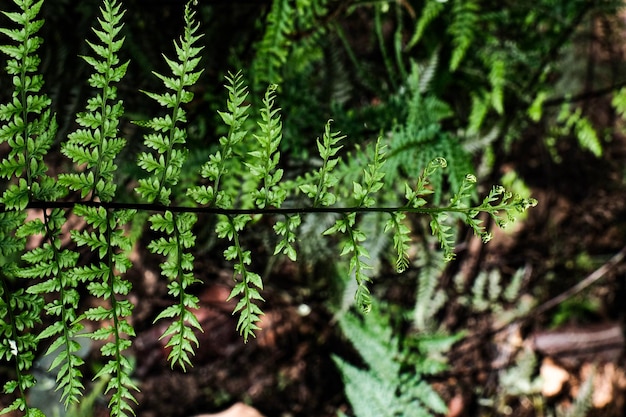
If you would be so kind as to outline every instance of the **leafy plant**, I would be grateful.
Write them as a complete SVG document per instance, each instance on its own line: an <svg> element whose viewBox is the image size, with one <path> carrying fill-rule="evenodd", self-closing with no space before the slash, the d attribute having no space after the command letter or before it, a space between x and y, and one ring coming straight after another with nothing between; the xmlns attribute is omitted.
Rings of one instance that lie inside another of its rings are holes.
<svg viewBox="0 0 626 417"><path fill-rule="evenodd" d="M236 298L237 329L246 341L259 330L264 282L253 266L252 251L245 247L242 237L247 227L264 217L273 223L276 240L274 252L295 261L298 255L298 229L303 216L314 213L338 216L324 234L340 242L339 254L348 258L349 269L356 282L355 302L365 311L371 309L366 241L370 239L359 222L365 214L376 213L388 219L386 231L392 238L398 272L406 269L411 231L406 214L422 215L430 221L431 232L442 247L444 260L453 259L455 240L451 221L461 220L486 242L490 237L478 216L482 212L492 217L502 227L518 212L537 204L533 199L519 197L497 186L477 205L470 205L477 177L467 174L451 184L449 204L442 206L442 187L434 186L433 176L448 165L446 158L435 157L390 190L405 201L397 206L384 206L385 165L390 158L381 138L372 147L373 158L362 167L362 174L347 190L338 179L344 136L331 130L330 120L317 144L321 165L291 181L284 178L280 149L283 128L280 109L275 106L277 85L268 86L257 114L247 101L248 91L242 73L228 74L226 110L217 112L228 130L197 173L197 182L183 188L181 178L188 152L186 107L193 98L192 88L202 75L199 26L191 2L184 9L184 33L174 45L176 58L164 58L170 74L154 73L168 91L161 93L145 92L166 114L135 123L147 130L137 161L145 176L136 179L135 196L141 202L129 202L116 182L116 159L127 145L119 122L127 113L115 87L126 75L130 63L120 61L124 12L118 0L103 0L95 41L87 42L93 54L82 58L94 70L88 81L94 92L84 111L76 115L77 130L58 140L55 118L49 108L51 101L42 91L43 83L37 50L43 40L35 35L44 22L36 19L44 1L13 0L21 12L2 12L16 25L15 29L0 29L12 43L0 46L0 51L9 56L5 72L13 78L12 100L0 106L0 141L9 151L0 162L0 174L8 183L0 201L0 264L2 268L0 294L0 358L15 362L15 379L5 384L4 391L18 397L3 413L19 409L32 417L41 413L27 404L25 391L36 383L29 372L39 340L51 338L47 353L59 352L51 364L66 406L77 403L84 390L77 338L86 320L95 323L90 338L104 342L100 352L106 360L94 378L109 378L105 388L112 416L132 415L138 387L132 378L132 364L126 354L136 333L130 321L134 306L129 297L132 287L126 273L132 266L129 254L139 234L129 230L137 213L150 213L149 226L154 234L144 236L149 250L165 258L160 268L175 302L157 315L156 320L173 319L162 335L170 349L171 366L190 367L200 325L194 313L199 301L189 290L198 281L193 274L193 250L197 240L193 228L199 216L216 215L215 235L228 243L223 255L233 266L235 283L230 298ZM56 139L71 164L55 178L47 175L48 163L44 160ZM420 402L432 395L427 385L415 380L409 384ZM101 303L96 307L80 311L82 288ZM84 226L67 232L69 214L83 221ZM52 323L34 336L39 322Z"/></svg>
<svg viewBox="0 0 626 417"><path fill-rule="evenodd" d="M337 356L333 358L344 379L346 394L356 417L379 416L428 416L438 413L447 413L447 407L445 403L428 382L427 377L446 369L445 359L439 355L446 350L457 340L459 336L424 335L407 339L394 336L388 317L376 307L368 314L361 317L348 312L339 319L342 330L366 364L366 369L358 367Z"/></svg>

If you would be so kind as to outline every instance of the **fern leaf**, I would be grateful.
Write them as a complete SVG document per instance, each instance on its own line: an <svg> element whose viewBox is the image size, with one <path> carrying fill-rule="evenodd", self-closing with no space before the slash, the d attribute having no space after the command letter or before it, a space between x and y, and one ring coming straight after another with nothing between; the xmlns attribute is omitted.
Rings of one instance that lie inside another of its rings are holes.
<svg viewBox="0 0 626 417"><path fill-rule="evenodd" d="M451 11L452 15L452 23L448 28L448 32L452 37L452 42L454 46L449 66L451 71L455 71L459 66L465 56L475 37L478 30L477 23L478 23L480 8L475 0L454 0Z"/></svg>
<svg viewBox="0 0 626 417"><path fill-rule="evenodd" d="M430 23L438 17L443 11L446 3L434 0L427 0L424 4L420 17L416 24L414 32L406 47L407 51L411 49L421 40L424 32Z"/></svg>
<svg viewBox="0 0 626 417"><path fill-rule="evenodd" d="M114 84L120 81L126 73L128 62L120 64L117 54L123 43L123 39L117 39L122 26L121 21L125 12L121 10L121 4L116 0L105 0L101 9L100 29L93 30L102 44L87 42L92 51L102 59L86 56L82 58L94 69L89 79L90 86L98 91L88 102L86 111L78 114L76 121L81 127L68 135L68 141L62 145L62 152L78 165L86 164L88 172L59 174L59 184L72 190L81 192L81 199L90 195L92 200L97 198L103 201L111 201L115 194L114 174L118 167L112 162L125 146L125 140L118 137L119 118L123 115L124 110L122 101L117 99L117 89Z"/></svg>
<svg viewBox="0 0 626 417"><path fill-rule="evenodd" d="M293 31L294 23L294 10L289 0L273 0L271 8L267 16L265 24L266 31L262 39L256 46L256 57L255 57L252 70L255 82L254 83L255 87L264 84L280 84L282 80L281 69L287 60L290 42L288 35Z"/></svg>

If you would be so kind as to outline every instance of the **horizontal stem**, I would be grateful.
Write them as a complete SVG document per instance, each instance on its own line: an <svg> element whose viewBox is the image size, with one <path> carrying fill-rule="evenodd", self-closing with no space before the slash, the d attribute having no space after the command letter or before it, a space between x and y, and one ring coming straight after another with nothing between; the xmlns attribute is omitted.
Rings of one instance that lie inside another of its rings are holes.
<svg viewBox="0 0 626 417"><path fill-rule="evenodd" d="M393 207L305 207L271 208L229 209L210 207L167 206L153 203L130 203L108 202L80 201L48 202L40 201L31 201L25 209L71 209L78 205L116 210L129 209L144 211L164 212L169 211L179 213L219 214L228 215L280 214L284 215L314 213L335 213L339 214L352 213L386 213L405 212L425 214L430 214L444 212L454 212L465 213L472 210L484 211L479 207L426 207L414 208L405 206ZM8 211L4 205L0 204L0 213ZM491 207L497 211L497 206Z"/></svg>

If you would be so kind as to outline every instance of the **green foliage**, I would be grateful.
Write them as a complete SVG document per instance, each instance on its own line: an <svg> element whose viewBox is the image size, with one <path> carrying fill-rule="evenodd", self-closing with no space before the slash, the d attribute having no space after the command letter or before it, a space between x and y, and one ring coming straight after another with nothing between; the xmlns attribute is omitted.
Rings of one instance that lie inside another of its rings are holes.
<svg viewBox="0 0 626 417"><path fill-rule="evenodd" d="M29 407L26 401L26 390L37 382L28 371L32 366L39 339L30 331L41 319L43 300L37 293L26 292L22 289L12 291L8 280L21 276L37 278L59 273L73 258L65 252L61 254L57 236L64 221L60 212L45 213L45 223L38 219L26 220L25 208L31 200L51 201L61 196L62 192L54 180L46 175L47 167L43 159L52 145L57 124L49 109L50 99L40 92L44 84L42 76L38 72L40 60L36 52L44 40L36 35L44 21L36 18L43 2L14 1L20 12L2 12L20 29L0 29L14 44L0 46L0 50L10 58L6 64L6 71L13 81L12 99L9 103L0 105L0 143L8 143L10 151L0 162L0 176L13 181L6 188L0 200L6 209L0 221L0 233L3 239L1 258L2 268L0 295L0 330L4 340L0 348L0 357L15 362L16 379L8 381L3 386L3 392L17 394L14 403L0 411L2 414L15 410L24 411L27 416L37 416L41 414L39 410ZM20 269L15 258L24 250L26 239L34 234L44 234L50 240L41 248L22 255L22 259L32 265L27 269Z"/></svg>
<svg viewBox="0 0 626 417"><path fill-rule="evenodd" d="M370 256L381 256L390 240L399 273L408 268L412 233L410 215L420 215L429 220L432 234L442 248L440 263L454 258L455 222L462 221L486 242L490 236L481 224L480 213L493 217L500 227L536 202L494 187L479 205L473 205L475 181L468 156L456 136L443 129L442 123L452 116L452 108L437 96L426 92L437 66L436 55L420 79L416 65L407 81L408 112L388 140L383 136L365 149L357 178L346 183L342 161L346 136L331 130L330 119L317 143L320 165L309 166L287 179L281 159L283 128L281 109L276 106L278 86L271 82L262 99L250 99L242 71L226 76L227 108L217 114L227 129L193 178L182 181L189 151L187 124L195 86L202 74L199 26L191 2L185 6L183 34L174 44L175 58L164 56L168 75L154 72L166 92L144 92L164 113L136 124L147 130L136 162L144 177L133 179L135 194L128 198L119 184L118 160L127 143L121 121L128 114L117 91L130 65L121 61L124 10L118 0L102 0L101 15L93 32L97 40L86 42L92 54L81 57L92 71L87 82L93 91L84 110L75 115L77 130L59 139L50 99L42 91L44 78L38 73L40 37L34 36L44 23L36 18L44 1L13 0L21 12L3 12L17 28L0 30L11 41L0 49L8 58L6 72L14 84L8 104L0 105L0 143L6 143L7 154L0 162L0 175L8 184L0 200L0 281L0 358L15 362L15 380L5 383L4 392L17 396L15 402L3 411L20 410L32 417L40 412L26 403L26 390L36 384L29 372L39 340L50 339L47 354L56 356L50 362L65 406L77 403L84 390L77 338L86 320L93 322L93 331L86 336L101 342L104 361L94 378L105 380L112 416L131 416L138 387L132 378L133 366L127 354L136 332L130 321L134 306L129 297L132 287L126 272L132 267L129 254L142 232L143 223L135 221L138 213L146 214L151 232L141 240L152 253L164 257L160 271L168 281L168 293L175 301L155 317L169 322L162 336L171 350L169 362L186 370L199 343L195 332L203 330L194 312L199 305L190 288L199 281L194 276L195 226L200 215L216 215L215 236L225 241L224 259L233 264L234 285L229 298L236 298L237 330L247 342L260 328L264 284L243 234L263 217L275 227L275 253L297 260L302 218L315 213L334 218L321 231L346 256L348 273L355 279L355 302L364 312L372 309ZM412 374L404 375L404 364L391 352L399 352L385 319L374 313L370 328L380 330L372 341L371 352L381 353L386 361L379 368L369 350L360 350L372 373L340 364L356 385L370 380L369 389L379 387L377 401L391 409L445 411L445 406L421 376L440 368L431 359L411 362ZM288 52L290 30L301 24L306 31L327 8L324 0L275 0L272 5L264 38L257 48L256 65L261 65L263 54L269 54L268 66L254 68L254 85L279 79L289 55L298 59L298 49ZM455 1L454 15L459 17L459 26L449 29L455 43L454 68L464 60L474 33L460 24L471 22L478 9ZM47 175L46 156L56 142L69 161L56 179ZM504 67L491 74L492 105L498 113L503 109ZM434 272L418 289L420 301L435 291ZM83 289L99 301L98 306L81 311ZM67 229L70 211L84 226ZM45 317L49 325L37 336L32 329ZM404 68L398 53L401 37L396 37L396 66ZM416 342L420 353L439 351ZM307 11L295 19L292 11L305 6ZM376 237L383 226L388 236ZM380 7L378 18L381 25L384 10ZM27 218L27 211L41 211ZM402 199L405 203L385 205ZM34 247L26 251L27 240ZM449 166L449 176L441 174ZM45 305L43 295L51 295Z"/></svg>
<svg viewBox="0 0 626 417"><path fill-rule="evenodd" d="M96 374L95 378L110 378L104 393L113 393L108 405L113 416L128 416L132 409L129 403L136 402L131 390L139 390L131 378L132 368L130 361L122 352L128 349L132 343L129 337L135 336L135 332L128 320L134 307L127 297L131 289L131 283L124 279L123 275L131 265L128 254L132 246L129 238L124 235L124 227L135 214L135 210L123 210L113 211L98 207L88 207L80 205L75 208L75 213L83 218L93 230L71 231L72 238L79 247L86 246L93 253L98 253L99 262L84 266L76 267L72 273L81 281L87 283L87 288L92 296L105 301L109 305L90 308L82 315L85 319L98 323L98 328L88 335L93 339L107 341L101 349L102 356L110 358Z"/></svg>
<svg viewBox="0 0 626 417"><path fill-rule="evenodd" d="M266 29L262 39L257 46L257 56L255 60L256 67L252 69L256 76L258 83L271 84L281 83L282 79L280 69L287 62L290 41L287 35L293 31L294 23L294 6L290 0L274 0L267 16L265 25Z"/></svg>
<svg viewBox="0 0 626 417"><path fill-rule="evenodd" d="M12 76L13 89L11 102L0 106L0 121L4 122L0 131L0 143L8 142L11 149L8 154L0 163L0 176L10 179L18 175L19 181L7 187L0 199L7 209L23 210L31 199L50 201L60 197L60 190L56 187L53 179L45 175L47 167L43 160L52 145L57 124L49 109L50 99L44 94L39 94L44 84L43 77L37 73L40 62L37 51L44 40L36 35L44 21L36 19L43 1L35 3L26 0L15 2L22 12L2 13L21 28L17 29L4 29L0 31L18 45L1 45L0 51L9 56L6 66L6 73Z"/></svg>
<svg viewBox="0 0 626 417"><path fill-rule="evenodd" d="M350 313L344 315L339 319L342 330L366 364L367 370L357 367L337 356L333 358L344 379L346 394L356 417L379 416L430 416L436 413L447 413L447 407L445 403L426 380L426 376L435 374L446 369L445 360L439 355L449 348L459 338L451 336L424 336L400 343L398 338L393 335L388 317L375 308L367 315L360 317Z"/></svg>
<svg viewBox="0 0 626 417"><path fill-rule="evenodd" d="M89 99L86 110L77 115L76 122L81 128L69 134L67 142L63 143L62 152L79 166L83 166L88 170L80 173L63 173L59 175L59 184L74 191L80 191L82 199L89 196L92 201L97 196L103 201L111 201L115 195L116 186L113 180L117 167L114 163L115 158L125 146L126 141L118 136L119 119L125 113L122 101L117 99L117 89L114 84L120 82L126 73L129 62L120 63L118 53L123 45L124 39L118 37L122 26L121 21L124 15L120 3L107 1L101 10L100 29L93 29L101 45L87 41L95 56L82 57L94 70L89 79L89 85L96 90L96 95Z"/></svg>
<svg viewBox="0 0 626 417"><path fill-rule="evenodd" d="M421 77L418 65L414 64L407 83L407 91L408 113L405 121L395 126L389 144L388 162L385 171L387 173L386 184L393 184L399 175L414 178L421 174L430 162L439 157L443 157L448 163L450 170L447 177L453 190L458 188L466 174L472 170L469 153L465 152L460 143L458 138L443 129L442 122L453 115L452 111L446 103L432 94L424 93L428 87L428 77ZM432 172L429 176L437 196L442 194L444 184L442 171L438 170Z"/></svg>
<svg viewBox="0 0 626 417"><path fill-rule="evenodd" d="M184 15L185 24L184 33L179 42L174 44L177 56L175 60L165 57L165 61L172 73L172 77L154 73L170 92L158 94L145 92L147 95L171 113L163 117L155 117L149 121L138 123L142 126L151 129L152 133L146 135L144 142L146 147L156 152L156 157L153 153L143 152L139 155L138 166L145 170L151 177L140 179L136 191L150 203L157 202L165 207L171 203L172 188L178 184L187 153L185 145L186 130L177 126L186 122L186 113L182 106L193 99L193 93L189 90L198 80L202 71L195 71L200 62L201 47L195 46L202 36L197 34L199 26L194 19L195 14L187 3ZM151 241L147 248L152 252L166 257L166 261L160 265L162 274L169 280L168 293L177 300L177 303L163 310L155 320L174 319L160 338L169 338L165 346L172 349L168 358L173 366L178 364L182 369L191 364L190 355L194 355L194 346L198 348L198 340L193 330L203 330L192 310L198 309L198 298L188 292L188 288L199 281L193 275L193 255L188 251L196 244L192 228L198 219L191 213L175 213L167 210L163 213L152 214L149 219L152 230L167 235Z"/></svg>
<svg viewBox="0 0 626 417"><path fill-rule="evenodd" d="M209 181L209 185L201 185L192 187L186 192L197 204L220 208L230 208L233 200L236 196L226 190L219 189L224 183L224 178L229 172L229 161L235 157L235 149L245 137L247 133L244 129L244 123L248 117L247 112L249 105L244 103L248 94L244 83L242 74L239 72L234 75L230 72L226 79L228 83L226 87L228 91L227 111L217 111L222 120L228 127L228 134L219 138L220 149L208 157L208 161L201 167L200 176Z"/></svg>
<svg viewBox="0 0 626 417"><path fill-rule="evenodd" d="M474 39L478 30L477 22L479 18L479 14L480 10L477 1L456 0L452 2L451 12L452 14L452 23L448 29L448 33L452 36L452 43L454 46L450 62L450 69L453 71L457 69L465 56Z"/></svg>
<svg viewBox="0 0 626 417"><path fill-rule="evenodd" d="M555 162L561 162L561 157L555 147L558 140L564 137L573 136L577 139L580 148L591 152L595 157L601 157L603 150L602 144L594 128L588 118L582 115L582 110L579 108L572 111L568 103L562 106L556 120L557 124L551 129L551 134L546 140Z"/></svg>
<svg viewBox="0 0 626 417"><path fill-rule="evenodd" d="M260 40L254 45L255 51L255 56L251 66L254 91L263 90L267 84L281 85L285 77L292 73L296 73L302 70L311 61L319 58L317 42L320 34L325 32L324 25L318 20L327 13L327 6L328 0L272 0L270 8L267 14L263 25L264 31ZM305 38L294 42L297 33Z"/></svg>

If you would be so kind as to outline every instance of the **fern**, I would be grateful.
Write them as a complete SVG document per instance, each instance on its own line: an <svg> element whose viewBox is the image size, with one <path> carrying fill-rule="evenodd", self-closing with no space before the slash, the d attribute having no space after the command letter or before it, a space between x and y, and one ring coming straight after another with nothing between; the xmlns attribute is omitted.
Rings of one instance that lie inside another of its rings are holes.
<svg viewBox="0 0 626 417"><path fill-rule="evenodd" d="M442 306L441 304L446 301L446 297L443 291L437 289L440 276L446 266L445 258L443 253L439 251L432 251L422 248L420 258L417 263L419 267L418 282L415 303L413 311L413 324L417 330L425 333L436 331L435 324L433 319L435 314Z"/></svg>
<svg viewBox="0 0 626 417"><path fill-rule="evenodd" d="M198 80L203 71L195 71L200 62L201 47L195 46L202 36L197 34L199 26L194 19L195 14L187 3L184 14L184 33L179 42L174 44L177 56L176 60L165 57L165 61L172 73L172 77L154 73L171 92L163 93L145 93L151 98L172 113L162 117L156 117L146 122L136 122L144 127L149 128L154 132L145 136L145 146L157 152L155 157L153 153L144 152L139 155L138 165L152 176L140 180L136 191L151 204L155 201L164 206L171 204L172 188L178 184L186 157L187 150L185 146L186 131L178 126L186 122L186 114L182 105L193 100L193 93L189 90ZM165 309L154 320L174 319L160 338L169 338L165 346L172 349L168 358L173 366L178 364L182 369L191 364L190 355L194 355L194 346L198 348L198 341L193 329L202 330L200 323L192 310L198 309L198 298L188 292L188 288L199 281L193 275L193 255L188 252L195 244L195 236L191 230L197 219L193 213L177 213L167 210L163 213L153 214L149 219L152 230L166 234L148 245L150 252L165 256L167 260L160 265L162 274L169 279L168 293L177 299L177 303Z"/></svg>
<svg viewBox="0 0 626 417"><path fill-rule="evenodd" d="M365 317L358 317L350 313L343 315L340 319L341 330L351 342L367 366L367 369L361 369L336 356L333 360L343 376L346 394L357 417L380 416L430 416L434 413L446 413L447 408L444 402L423 377L426 374L436 373L445 369L445 364L442 358L429 358L429 352L435 353L449 348L458 338L441 338L438 349L425 339L421 346L425 351L414 357L400 355L405 349L393 335L387 317L375 308ZM411 369L406 374L403 370L407 366Z"/></svg>
<svg viewBox="0 0 626 417"><path fill-rule="evenodd" d="M108 340L101 349L102 356L111 358L96 374L94 378L110 377L105 393L113 392L108 406L114 416L128 416L132 409L129 403L136 401L131 391L138 391L137 385L131 380L132 366L128 358L122 353L132 345L129 337L135 336L134 329L127 320L134 307L127 298L132 285L121 276L132 266L127 254L131 248L130 239L124 235L124 227L135 214L135 210L125 210L113 211L95 207L76 206L75 213L83 218L94 230L72 231L71 236L78 246L85 246L98 255L100 262L76 268L73 272L79 281L88 282L87 288L93 296L108 302L109 306L100 306L89 309L83 315L85 319L96 322L105 322L111 324L105 324L88 335L95 340Z"/></svg>
<svg viewBox="0 0 626 417"><path fill-rule="evenodd" d="M0 411L3 414L13 410L25 411L27 416L42 415L38 409L29 407L26 401L26 390L35 385L35 379L28 372L32 365L39 339L31 332L35 324L41 321L43 298L37 293L26 293L21 289L14 292L9 288L8 278L24 277L29 278L46 277L67 266L72 259L59 252L58 234L63 223L62 214L57 210L45 214L44 222L38 219L27 220L24 210L31 201L52 201L64 194L54 179L46 175L47 167L43 159L52 145L57 126L56 121L49 108L51 100L41 92L44 82L38 71L40 60L36 52L44 40L36 35L44 22L37 17L43 2L14 1L20 12L2 12L8 19L18 25L19 29L0 29L0 33L10 38L16 44L0 46L0 51L9 56L6 67L7 74L12 75L13 87L11 103L0 105L0 143L7 142L10 150L0 163L0 177L14 180L6 189L0 199L6 210L0 221L0 234L5 238L1 249L2 267L0 294L0 330L5 338L0 348L0 356L15 361L16 379L5 383L3 389L6 394L18 393L17 397L11 405ZM23 254L22 258L33 265L28 271L33 275L28 275L17 265L15 257L24 251L27 237L41 233L49 240L43 248Z"/></svg>
<svg viewBox="0 0 626 417"><path fill-rule="evenodd" d="M478 30L477 24L478 22L480 9L476 0L454 0L452 4L452 23L448 28L448 32L452 37L452 43L454 47L450 61L450 70L455 71L459 66L473 42Z"/></svg>
<svg viewBox="0 0 626 417"><path fill-rule="evenodd" d="M234 243L224 251L225 260L234 261L234 278L237 282L229 296L229 300L237 296L242 296L232 313L239 313L239 319L236 327L246 342L260 328L256 323L260 321L261 310L257 303L264 300L259 291L263 289L263 283L260 275L248 269L251 262L251 251L243 249L240 243L239 234L250 220L250 216L242 215L238 216L222 216L216 228L218 238L226 238Z"/></svg>
<svg viewBox="0 0 626 417"><path fill-rule="evenodd" d="M424 32L430 23L438 17L443 11L445 7L444 1L430 0L425 2L418 21L417 21L414 32L406 47L407 51L411 49L422 39Z"/></svg>
<svg viewBox="0 0 626 417"><path fill-rule="evenodd" d="M418 66L414 64L413 69L407 83L409 98L409 105L408 114L405 121L396 125L389 143L389 149L385 171L387 184L392 184L400 174L414 178L420 175L430 162L439 157L445 158L451 168L447 178L452 188L458 188L466 174L472 171L469 154L462 149L458 138L447 132L441 127L441 122L452 115L452 111L448 105L433 95L425 94L421 92L426 87L422 84ZM435 171L430 176L430 180L435 190L435 195L440 195L443 189L444 179L442 171Z"/></svg>
<svg viewBox="0 0 626 417"><path fill-rule="evenodd" d="M227 130L199 170L200 183L183 180L187 154L187 106L193 98L192 88L201 76L199 27L190 3L184 9L184 34L174 44L175 58L164 57L170 75L156 74L166 92L146 92L166 113L137 124L149 130L137 163L146 176L137 179L136 193L143 203L120 203L116 161L127 142L120 133L120 120L126 113L116 87L126 74L129 62L120 62L124 11L117 0L103 0L94 42L87 42L93 55L82 57L93 71L88 84L95 90L84 111L76 115L77 130L60 140L61 152L71 160L71 170L59 174L58 181L48 176L44 156L51 150L57 129L49 98L41 93L44 78L38 74L40 38L34 35L44 22L35 19L43 2L14 0L22 12L4 13L18 28L1 30L15 45L2 45L0 50L9 56L6 72L13 78L12 101L0 107L0 142L7 142L7 155L0 162L0 175L9 184L0 199L0 333L0 357L16 363L16 380L5 383L5 391L18 397L5 411L22 410L32 417L40 412L26 403L26 390L36 382L29 372L39 339L51 339L47 354L58 355L50 361L65 406L77 403L84 389L76 339L85 320L94 322L94 331L87 336L103 342L101 353L105 361L94 377L105 380L111 416L132 415L137 386L131 377L133 365L126 354L136 333L129 320L134 307L130 300L129 251L143 230L135 215L151 212L148 225L157 236L147 243L148 250L164 258L161 269L174 303L155 318L171 321L161 337L167 338L171 364L186 370L199 343L195 332L202 329L194 312L199 301L189 290L194 283L192 251L197 242L193 230L198 214L217 216L215 235L227 241L224 258L233 264L235 284L229 297L236 299L237 329L246 342L260 329L264 284L244 243L246 229L263 216L274 225L277 240L274 253L298 259L298 239L307 230L316 230L339 243L339 253L347 256L348 274L354 277L356 302L365 312L373 306L370 291L372 261L367 257L381 253L389 236L374 242L370 237L385 226L392 239L399 272L409 267L410 213L430 218L433 233L442 246L445 260L454 256L455 233L449 220L462 220L486 241L489 236L478 219L481 212L493 217L500 226L536 202L516 196L497 186L479 205L470 205L476 179L466 171L456 138L442 130L440 122L451 114L450 106L425 92L438 58L420 81L415 68L409 79L411 105L407 120L398 125L389 144L382 137L363 152L371 157L360 162L360 175L347 183L340 164L344 136L331 130L331 120L326 123L322 137L317 140L320 164L292 180L286 180L280 155L284 129L280 109L275 106L277 86L271 83L262 100L249 100L242 73L228 74L226 109L218 113ZM291 22L310 23L327 10L325 0L275 0L266 35L272 37L268 50L285 48ZM431 401L433 411L442 410L421 377L430 367L419 368L418 377L392 393L403 406ZM99 306L78 312L82 285L99 301ZM399 362L390 357L388 371L371 366L388 380L398 377ZM66 232L69 209L87 226ZM51 324L36 337L31 332L45 311ZM294 4L312 7L302 18L285 15ZM286 62L281 54L268 71L256 71L273 77ZM24 243L33 236L41 237L41 245L26 252ZM450 160L448 189L441 171L448 163L439 154ZM405 201L396 206L380 206L385 201L398 201L404 192ZM27 220L26 210L41 210L41 216ZM400 174L417 178L416 183L398 179ZM422 298L434 288L432 280L424 288ZM68 233L76 250L63 243ZM318 214L316 228L310 226L313 212ZM380 346L394 350L394 342L386 341ZM43 294L53 293L49 303L44 305ZM253 105L261 110L248 120ZM450 204L439 205L445 195ZM424 145L424 155L416 153ZM396 54L400 40L396 35Z"/></svg>
<svg viewBox="0 0 626 417"><path fill-rule="evenodd" d="M209 156L208 161L201 167L200 176L209 181L209 185L202 185L191 187L186 193L199 204L211 207L230 208L235 196L221 189L224 177L228 174L228 162L235 157L235 149L246 136L247 132L244 128L244 124L248 116L247 112L249 105L243 105L248 95L241 72L234 74L230 73L226 78L228 82L226 87L228 91L227 111L218 111L221 118L228 127L228 134L219 138L220 150Z"/></svg>
<svg viewBox="0 0 626 417"><path fill-rule="evenodd" d="M92 201L97 197L104 201L111 201L115 194L116 187L113 176L117 168L113 161L125 146L126 141L118 136L119 119L124 113L123 102L117 99L117 89L114 84L120 82L126 73L129 62L121 64L117 54L122 47L124 39L119 39L119 33L123 26L121 23L124 13L121 9L121 4L116 1L105 1L102 10L102 18L99 22L101 29L93 29L101 44L87 42L96 57L86 56L82 57L94 70L89 79L89 84L93 89L97 89L97 94L89 100L85 112L79 113L76 122L82 128L68 135L68 141L63 143L62 152L79 166L85 166L88 171L77 174L67 174L63 173L59 175L59 184L72 190L81 192L81 199L89 196Z"/></svg>
<svg viewBox="0 0 626 417"><path fill-rule="evenodd" d="M105 1L101 23L102 30L95 32L102 43L109 48L90 43L92 50L107 61L100 61L86 56L86 61L92 65L96 71L89 81L92 87L101 89L100 94L91 100L88 106L89 113L81 113L76 121L86 129L71 134L63 149L65 154L79 164L86 164L90 174L70 174L60 175L59 184L73 190L81 190L81 196L101 197L102 201L109 201L116 190L111 178L116 167L111 162L123 146L124 141L116 138L117 122L123 111L121 102L109 107L106 102L115 99L115 88L108 83L119 81L126 71L126 65L112 68L118 62L115 54L122 44L113 40L119 30L120 6ZM21 276L47 279L29 288L29 292L37 294L56 293L59 297L45 306L49 316L58 316L59 320L40 333L39 339L55 337L46 354L52 354L62 348L51 364L51 370L57 369L58 388L62 390L61 398L66 405L77 403L84 387L81 381L82 374L79 368L84 362L77 354L80 345L73 339L84 328L77 320L78 315L76 308L80 298L77 289L79 277L70 270L76 265L78 254L70 250L61 248L61 227L66 221L64 211L57 209L44 213L43 221L32 223L37 226L33 231L46 237L50 242L24 255L23 259L32 266L21 271Z"/></svg>
<svg viewBox="0 0 626 417"><path fill-rule="evenodd" d="M255 78L255 87L264 84L279 84L282 80L281 69L288 59L289 46L291 42L288 36L293 30L294 26L294 5L291 4L291 0L273 0L271 7L266 19L266 30L261 41L256 46L257 51L252 70Z"/></svg>

